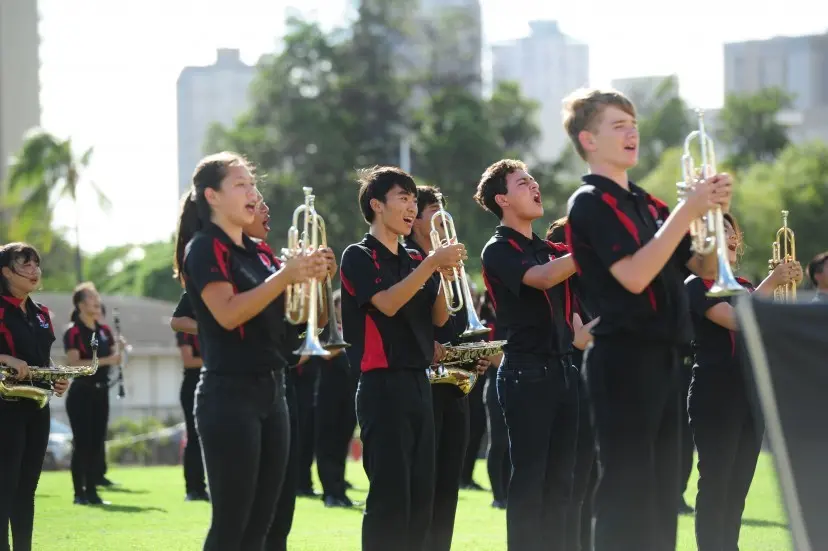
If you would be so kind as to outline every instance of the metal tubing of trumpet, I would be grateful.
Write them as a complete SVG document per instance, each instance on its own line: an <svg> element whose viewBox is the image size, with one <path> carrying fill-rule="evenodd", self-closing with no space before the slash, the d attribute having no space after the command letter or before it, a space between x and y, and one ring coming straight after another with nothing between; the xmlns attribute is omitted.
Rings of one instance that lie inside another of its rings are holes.
<svg viewBox="0 0 828 551"><path fill-rule="evenodd" d="M293 352L301 356L329 356L330 352L324 349L319 341L317 334L318 318L318 290L319 282L315 279L310 279L308 286L307 299L308 303L307 310L307 326L305 339L302 346ZM310 234L310 247L305 249L302 254L308 254L314 252L318 249L318 241L319 233L318 218L315 213L314 204L314 196L309 193L310 188L304 188L306 195L306 202L307 208L304 222L305 232L303 238L303 245L307 244L308 231ZM303 299L305 293L302 293Z"/></svg>
<svg viewBox="0 0 828 551"><path fill-rule="evenodd" d="M796 261L795 238L794 232L788 226L788 220L789 210L781 211L783 222L782 227L777 231L775 240L772 246L772 258L769 264L769 268L771 272L781 263ZM796 302L796 282L791 281L774 289L774 300L780 302Z"/></svg>
<svg viewBox="0 0 828 551"><path fill-rule="evenodd" d="M327 326L328 330L328 340L321 345L328 351L334 351L346 348L350 346L344 339L336 319L335 304L333 296L332 277L328 273L325 282L325 291L327 308L328 320ZM324 220L321 216L316 213L315 214L319 230L321 248L327 248L327 239L326 226ZM320 296L322 293L322 286L319 285Z"/></svg>

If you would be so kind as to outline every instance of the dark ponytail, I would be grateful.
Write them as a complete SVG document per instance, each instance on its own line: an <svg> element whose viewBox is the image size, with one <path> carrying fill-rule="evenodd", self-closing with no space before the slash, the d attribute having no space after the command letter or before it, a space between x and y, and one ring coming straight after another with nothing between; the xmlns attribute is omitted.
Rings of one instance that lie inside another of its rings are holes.
<svg viewBox="0 0 828 551"><path fill-rule="evenodd" d="M193 173L191 190L182 199L176 241L173 270L173 277L178 279L183 285L183 266L186 247L196 232L209 223L212 217L212 210L204 194L207 189L219 190L229 168L233 166L246 166L252 175L254 167L242 156L236 153L226 151L205 157L198 164Z"/></svg>

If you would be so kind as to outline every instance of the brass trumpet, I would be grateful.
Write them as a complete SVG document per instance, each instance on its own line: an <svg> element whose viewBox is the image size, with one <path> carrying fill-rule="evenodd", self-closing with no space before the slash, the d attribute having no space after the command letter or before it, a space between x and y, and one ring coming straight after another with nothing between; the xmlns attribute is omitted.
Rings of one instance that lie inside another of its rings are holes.
<svg viewBox="0 0 828 551"><path fill-rule="evenodd" d="M53 383L59 380L83 376L90 376L96 374L98 367L98 342L94 333L90 342L93 353L91 366L64 366L56 365L49 367L29 367L29 372L26 380L32 382L44 382ZM54 391L29 385L15 384L6 384L16 378L15 370L4 364L0 364L0 398L14 400L22 398L34 400L40 408L45 407Z"/></svg>
<svg viewBox="0 0 828 551"><path fill-rule="evenodd" d="M298 325L306 318L307 328L302 346L292 352L297 355L318 356L329 356L330 354L321 344L318 338L318 307L320 303L321 285L315 278L307 282L292 284L286 289L285 306L285 316L287 321L293 325ZM320 218L316 213L314 205L315 198L310 187L303 187L305 201L294 210L291 226L288 231L287 248L281 249L285 260L314 252L319 248ZM299 233L299 216L302 216L303 232Z"/></svg>
<svg viewBox="0 0 828 551"><path fill-rule="evenodd" d="M461 337L467 337L487 334L490 330L480 322L474 307L467 275L465 271L464 265L461 261L458 268L453 269L453 282L448 281L444 275L440 272L440 278L448 310L451 314L455 314L465 307L467 318L467 325ZM440 248L442 244L437 226L438 217L442 222L447 244L458 243L456 231L451 215L443 209L442 194L437 193L436 197L438 202L438 211L433 214L430 221L431 228L430 235L433 250Z"/></svg>
<svg viewBox="0 0 828 551"><path fill-rule="evenodd" d="M788 226L788 220L789 210L781 211L783 222L782 227L777 231L776 238L772 246L772 257L769 261L769 271L772 272L779 264L796 261L795 237L794 233ZM796 282L792 281L777 287L773 290L774 301L779 302L790 303L796 301Z"/></svg>
<svg viewBox="0 0 828 551"><path fill-rule="evenodd" d="M743 288L735 278L729 264L723 212L720 206L708 211L706 215L692 222L690 228L693 249L697 254L706 255L715 251L718 263L718 271L715 283L706 294L711 297L731 296L743 292ZM696 184L716 174L716 161L713 139L706 133L702 109L697 111L699 128L689 133L684 142L684 153L681 160L683 181L677 183L678 198L681 202L694 188ZM700 165L696 166L690 147L695 138L699 140L700 154Z"/></svg>

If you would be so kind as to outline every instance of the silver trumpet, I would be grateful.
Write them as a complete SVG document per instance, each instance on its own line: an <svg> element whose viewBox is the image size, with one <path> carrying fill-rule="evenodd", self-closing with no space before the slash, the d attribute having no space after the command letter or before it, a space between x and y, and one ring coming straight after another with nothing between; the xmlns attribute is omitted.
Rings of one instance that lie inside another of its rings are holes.
<svg viewBox="0 0 828 551"><path fill-rule="evenodd" d="M706 255L716 251L718 268L716 281L706 294L711 297L730 296L744 292L744 289L738 282L733 275L728 258L728 250L725 235L723 210L718 206L706 213L703 217L692 222L690 228L693 249L697 254ZM699 129L691 132L685 139L682 160L682 171L683 181L676 183L679 201L683 200L694 188L696 184L716 174L716 160L713 140L706 132L704 124L703 109L697 111ZM700 165L697 166L689 147L696 138L699 142L700 154Z"/></svg>
<svg viewBox="0 0 828 551"><path fill-rule="evenodd" d="M325 350L331 352L347 348L351 345L345 341L339 327L336 317L334 295L332 285L332 279L330 273L326 276L325 287L325 293L327 301L327 307L328 321L327 325L328 333L328 340L322 345ZM327 248L327 241L326 228L324 220L321 216L315 213L316 220L319 228L322 249Z"/></svg>
<svg viewBox="0 0 828 551"><path fill-rule="evenodd" d="M465 307L467 318L467 327L460 337L467 337L487 334L490 330L481 323L475 310L467 275L465 271L464 265L461 261L458 268L453 268L453 282L448 281L444 275L439 273L448 310L451 314L455 314ZM442 194L436 194L439 210L433 214L430 221L431 228L430 235L433 250L440 248L442 244L437 226L438 217L442 222L447 244L458 243L456 231L451 215L443 207Z"/></svg>
<svg viewBox="0 0 828 551"><path fill-rule="evenodd" d="M315 278L307 282L292 284L286 289L285 308L285 319L293 325L300 325L305 318L307 323L303 344L292 353L301 356L327 356L331 355L321 344L318 337L318 310L320 302L321 285ZM287 248L282 249L285 260L314 252L319 248L320 218L316 213L314 205L315 198L310 187L303 187L305 201L294 210L291 227L289 228ZM299 219L302 215L303 232L299 233Z"/></svg>

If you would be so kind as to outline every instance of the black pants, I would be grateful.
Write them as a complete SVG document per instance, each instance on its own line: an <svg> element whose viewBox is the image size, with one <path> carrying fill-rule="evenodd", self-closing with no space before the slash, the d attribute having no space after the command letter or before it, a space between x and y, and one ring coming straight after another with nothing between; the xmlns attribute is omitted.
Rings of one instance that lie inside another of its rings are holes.
<svg viewBox="0 0 828 551"><path fill-rule="evenodd" d="M693 434L690 424L689 415L689 411L687 407L682 407L680 451L680 496L684 495L687 489L690 477L692 472L694 453L695 448ZM687 404L692 377L692 358L689 366L686 363L686 358L680 369L680 378L682 397L682 404Z"/></svg>
<svg viewBox="0 0 828 551"><path fill-rule="evenodd" d="M509 482L512 468L509 456L509 439L503 412L497 397L496 369L492 366L487 373L484 392L484 400L486 408L488 431L487 468L494 501L505 503L507 499Z"/></svg>
<svg viewBox="0 0 828 551"><path fill-rule="evenodd" d="M486 410L483 401L483 395L484 385L477 383L468 396L469 418L469 437L460 478L461 485L469 485L473 483L473 475L477 460L479 456L481 445L481 441L486 432Z"/></svg>
<svg viewBox="0 0 828 551"><path fill-rule="evenodd" d="M315 415L314 398L317 378L320 370L319 362L325 361L319 358L311 358L308 362L292 370L289 376L293 378L298 408L297 413L298 424L295 441L299 451L297 480L298 490L305 492L312 490L312 466L314 458L315 440Z"/></svg>
<svg viewBox="0 0 828 551"><path fill-rule="evenodd" d="M460 474L466 454L469 434L469 412L468 399L456 386L444 384L431 385L435 428L436 458L436 470L434 500L432 520L426 547L427 551L450 551L454 528L460 484Z"/></svg>
<svg viewBox="0 0 828 551"><path fill-rule="evenodd" d="M362 551L421 551L424 547L432 516L435 481L435 436L431 390L424 367L422 370L403 370L377 369L361 374L356 397L357 414L363 445L363 465L369 480L369 486L362 526Z"/></svg>
<svg viewBox="0 0 828 551"><path fill-rule="evenodd" d="M97 494L96 486L100 478L100 455L104 451L109 410L109 401L108 384L104 382L92 382L79 378L70 386L66 399L66 410L73 433L73 451L71 461L71 470L75 496L80 497L93 496Z"/></svg>
<svg viewBox="0 0 828 551"><path fill-rule="evenodd" d="M292 527L295 510L299 462L299 450L295 443L294 435L298 432L298 409L295 385L292 377L288 376L285 380L285 395L289 414L290 432L289 456L284 480L277 504L274 517L269 529L264 549L268 551L287 551L287 540Z"/></svg>
<svg viewBox="0 0 828 551"><path fill-rule="evenodd" d="M195 393L200 377L200 370L195 368L185 369L180 392L180 401L184 414L185 419L187 443L184 452L183 465L186 494L196 494L205 492L206 488L204 469L200 443L195 424L194 410L195 400Z"/></svg>
<svg viewBox="0 0 828 551"><path fill-rule="evenodd" d="M593 496L597 479L597 464L595 444L595 435L593 430L588 397L585 381L583 377L577 377L579 408L575 466L574 470L572 498L567 515L567 540L566 547L567 551L592 551L592 508Z"/></svg>
<svg viewBox="0 0 828 551"><path fill-rule="evenodd" d="M287 469L290 432L287 404L285 398L284 375L282 370L263 376L242 375L232 376L203 373L196 391L195 418L204 457L212 505L211 525L204 546L204 551L262 549L273 518Z"/></svg>
<svg viewBox="0 0 828 551"><path fill-rule="evenodd" d="M343 352L322 366L319 375L316 396L316 465L324 496L339 498L346 496L345 471L347 458L356 425L355 399L357 382L350 370L347 357Z"/></svg>
<svg viewBox="0 0 828 551"><path fill-rule="evenodd" d="M629 338L597 336L585 359L587 382L597 437L601 473L594 501L594 551L655 551L674 550L676 543L677 517L676 505L679 497L679 435L681 415L680 386L678 382L678 353L672 346Z"/></svg>
<svg viewBox="0 0 828 551"><path fill-rule="evenodd" d="M2 445L0 445L0 473L3 473L3 481L0 485L0 520L6 533L0 541L0 551L10 551L8 530L11 525L14 551L31 551L33 527L35 494L42 468L50 431L50 409L48 405L41 410L33 400L5 401L0 398L0 425L2 432Z"/></svg>
<svg viewBox="0 0 828 551"><path fill-rule="evenodd" d="M565 549L566 517L572 495L578 422L578 395L577 370L566 360L559 358L548 359L507 353L497 373L498 397L502 407L509 436L510 454L513 470L508 491L507 520L508 551L555 551Z"/></svg>
<svg viewBox="0 0 828 551"><path fill-rule="evenodd" d="M745 381L738 369L728 366L712 366L704 368L695 368L688 401L691 424L698 454L699 477L695 519L696 539L699 551L737 551L742 517L748 492L752 482L761 448L764 427L754 416L748 396Z"/></svg>

